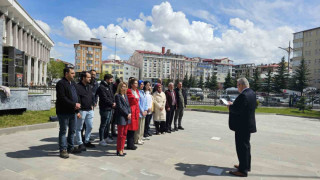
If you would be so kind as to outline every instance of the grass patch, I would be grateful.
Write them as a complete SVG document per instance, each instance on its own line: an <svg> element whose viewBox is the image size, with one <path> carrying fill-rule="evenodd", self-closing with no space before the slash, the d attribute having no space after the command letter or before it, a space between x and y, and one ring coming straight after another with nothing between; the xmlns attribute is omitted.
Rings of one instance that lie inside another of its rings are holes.
<svg viewBox="0 0 320 180"><path fill-rule="evenodd" d="M310 110L312 111L307 111L307 110L303 113L297 109L291 108L276 108L262 107L258 107L260 108L256 109L256 113L270 113L287 115L300 116L311 117L315 117L320 118L320 111L316 111ZM226 106L187 106L187 108L196 109L202 109L206 110L219 111L228 112L228 110Z"/></svg>
<svg viewBox="0 0 320 180"><path fill-rule="evenodd" d="M4 128L11 127L29 125L36 124L45 123L49 122L49 117L51 116L55 116L56 114L56 110L57 109L53 108L47 111L27 111L25 112L21 115L4 115L0 116L0 128Z"/></svg>

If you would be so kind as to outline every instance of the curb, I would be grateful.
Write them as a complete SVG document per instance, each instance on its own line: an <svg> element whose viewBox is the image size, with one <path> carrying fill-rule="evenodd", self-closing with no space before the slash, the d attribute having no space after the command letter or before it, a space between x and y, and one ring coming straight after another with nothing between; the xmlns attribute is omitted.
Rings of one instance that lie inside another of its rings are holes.
<svg viewBox="0 0 320 180"><path fill-rule="evenodd" d="M28 131L42 129L54 128L58 127L58 122L50 122L48 123L36 124L32 125L20 126L15 127L5 128L0 129L0 136L3 135L7 135L15 133L24 131Z"/></svg>
<svg viewBox="0 0 320 180"><path fill-rule="evenodd" d="M315 117L300 116L288 115L273 113L257 113L255 114L264 115L277 115L284 116L295 117L302 118L315 119L320 120L320 116L319 118ZM184 110L189 111L205 112L212 113L228 114L229 114L229 112L217 111L208 110L196 109L189 109L187 108Z"/></svg>

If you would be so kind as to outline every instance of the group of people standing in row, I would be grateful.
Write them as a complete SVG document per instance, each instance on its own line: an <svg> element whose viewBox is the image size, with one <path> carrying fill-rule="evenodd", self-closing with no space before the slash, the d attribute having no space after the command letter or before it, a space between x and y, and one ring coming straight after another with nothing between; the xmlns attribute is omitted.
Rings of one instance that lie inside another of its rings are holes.
<svg viewBox="0 0 320 180"><path fill-rule="evenodd" d="M74 80L75 73L73 68L69 67L64 69L64 77L57 83L56 88L57 93L56 110L60 125L59 134L59 141L60 157L64 158L68 158L70 153L80 153L88 148L92 148L96 147L92 143L91 133L93 125L94 110L99 100L99 111L101 119L99 130L99 145L104 146L113 141L112 135L115 135L115 123L117 126L117 156L125 156L124 149L126 139L127 141L127 149L132 150L137 150L136 144L142 145L153 134L150 130L150 124L152 117L155 127L155 135L173 132L184 129L181 125L184 109L187 103L187 96L186 92L182 87L182 82L178 83L174 90L174 83L169 83L168 88L164 93L161 79L158 80L153 89L149 81L138 80L132 77L130 78L128 83L119 81L113 84L113 76L107 73L99 85L95 78L97 73L93 70L89 72L82 72L80 75L80 81L76 84ZM112 133L109 133L111 125ZM65 136L68 129L68 137ZM172 129L172 123L174 123L174 127Z"/></svg>

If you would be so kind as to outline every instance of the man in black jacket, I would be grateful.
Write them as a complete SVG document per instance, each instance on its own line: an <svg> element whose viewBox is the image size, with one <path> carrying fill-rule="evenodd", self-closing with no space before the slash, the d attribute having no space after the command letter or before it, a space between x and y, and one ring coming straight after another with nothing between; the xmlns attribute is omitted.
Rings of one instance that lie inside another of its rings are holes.
<svg viewBox="0 0 320 180"><path fill-rule="evenodd" d="M73 80L75 73L73 68L69 67L64 69L64 77L57 83L56 88L57 97L56 104L56 111L59 121L59 127L60 125L59 134L59 140L60 158L68 158L70 153L78 153L82 151L74 147L74 138L75 130L76 116L80 117L79 108L80 110L81 106L79 102L79 98L77 94L75 82ZM68 127L68 139L66 136L67 129Z"/></svg>
<svg viewBox="0 0 320 180"><path fill-rule="evenodd" d="M96 147L92 144L91 144L89 140L91 135L91 132L93 124L94 111L93 110L94 104L92 96L93 96L92 91L92 90L89 84L91 80L91 74L85 71L80 74L80 80L81 80L77 85L77 91L79 96L81 107L80 111L81 117L77 119L76 128L76 143L82 151L86 151L86 147L91 148ZM86 126L85 133L85 137L83 141L82 139L81 131L85 122Z"/></svg>
<svg viewBox="0 0 320 180"><path fill-rule="evenodd" d="M251 169L251 152L250 137L251 133L255 133L257 131L256 128L255 114L256 104L256 96L253 90L249 88L249 81L245 78L241 78L237 80L237 84L238 90L240 94L233 103L229 102L228 109L229 107L229 128L235 132L236 149L239 162L239 165L233 165L239 170L229 173L237 176L246 177Z"/></svg>
<svg viewBox="0 0 320 180"><path fill-rule="evenodd" d="M187 102L187 94L185 90L185 89L182 88L182 82L179 82L176 89L175 88L176 96L177 107L175 111L174 122L174 130L177 131L179 130L177 129L183 130L185 130L184 129L181 124L184 111L185 106L186 108ZM178 121L178 126L177 123L177 119Z"/></svg>
<svg viewBox="0 0 320 180"><path fill-rule="evenodd" d="M101 81L101 83L96 93L96 98L99 97L99 104L101 120L99 131L100 142L98 143L102 146L107 146L106 141L111 144L112 140L109 138L110 120L111 122L112 113L112 109L116 106L113 92L112 88L113 76L110 74L106 74L104 77L104 81Z"/></svg>

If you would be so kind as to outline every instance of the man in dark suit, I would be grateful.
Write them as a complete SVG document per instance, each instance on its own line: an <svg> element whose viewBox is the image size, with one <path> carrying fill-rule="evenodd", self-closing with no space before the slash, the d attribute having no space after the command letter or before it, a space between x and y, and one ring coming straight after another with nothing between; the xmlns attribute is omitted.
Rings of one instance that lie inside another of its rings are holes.
<svg viewBox="0 0 320 180"><path fill-rule="evenodd" d="M176 107L174 118L174 130L177 131L179 130L177 129L183 130L185 130L184 129L181 124L184 111L185 106L186 108L187 102L187 94L185 90L185 89L182 88L182 82L180 82L177 84L177 88L175 89L176 95L177 109ZM178 124L177 126L177 122L178 120Z"/></svg>
<svg viewBox="0 0 320 180"><path fill-rule="evenodd" d="M256 128L255 114L256 104L256 96L253 90L249 88L249 81L245 78L241 78L237 80L237 84L238 90L240 94L233 103L229 102L228 109L229 107L229 128L235 132L236 149L239 162L239 165L233 165L239 170L235 171L230 171L230 175L231 174L242 177L246 177L251 169L251 156L250 137L251 133L255 133L257 131Z"/></svg>
<svg viewBox="0 0 320 180"><path fill-rule="evenodd" d="M81 107L78 95L76 89L76 85L73 80L75 75L74 68L68 67L63 70L64 76L57 84L56 87L57 98L56 105L56 112L59 122L59 140L60 158L68 158L70 153L79 153L82 151L74 147L74 138L76 126L76 116L80 118L79 110ZM68 129L68 138L65 137Z"/></svg>
<svg viewBox="0 0 320 180"><path fill-rule="evenodd" d="M168 86L168 90L165 91L166 99L166 103L165 107L166 111L166 129L167 133L170 133L175 131L175 130L171 128L172 122L174 116L174 112L176 109L176 93L173 88L175 87L171 81Z"/></svg>

